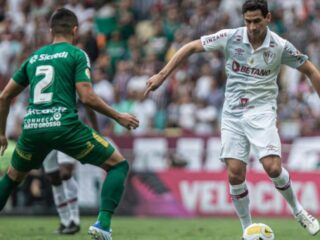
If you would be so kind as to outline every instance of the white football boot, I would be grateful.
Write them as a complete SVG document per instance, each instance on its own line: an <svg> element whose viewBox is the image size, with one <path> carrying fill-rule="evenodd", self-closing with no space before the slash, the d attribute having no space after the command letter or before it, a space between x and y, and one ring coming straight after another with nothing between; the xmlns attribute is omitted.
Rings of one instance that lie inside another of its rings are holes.
<svg viewBox="0 0 320 240"><path fill-rule="evenodd" d="M295 217L296 219L301 225L303 227L307 230L309 234L314 235L316 235L320 230L320 226L318 220L306 211L305 210L301 210Z"/></svg>

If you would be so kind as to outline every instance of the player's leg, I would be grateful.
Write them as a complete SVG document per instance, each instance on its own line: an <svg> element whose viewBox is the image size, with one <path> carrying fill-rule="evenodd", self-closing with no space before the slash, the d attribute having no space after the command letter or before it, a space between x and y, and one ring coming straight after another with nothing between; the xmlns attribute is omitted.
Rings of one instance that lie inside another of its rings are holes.
<svg viewBox="0 0 320 240"><path fill-rule="evenodd" d="M303 209L301 205L298 201L294 192L293 191L291 183L290 176L288 172L285 168L282 167L280 157L275 155L272 155L264 157L260 160L266 172L274 184L275 186L286 200L290 206L294 215L298 214L302 209Z"/></svg>
<svg viewBox="0 0 320 240"><path fill-rule="evenodd" d="M55 149L48 154L43 163L45 173L52 187L52 191L53 195L54 203L59 216L60 221L60 225L59 228L54 232L58 234L63 234L63 232L70 224L70 212L65 192L60 175L57 152Z"/></svg>
<svg viewBox="0 0 320 240"><path fill-rule="evenodd" d="M120 201L124 191L125 181L127 177L129 169L129 164L119 152L120 151L115 150L111 156L100 167L107 171L107 176L104 181L102 186L100 206L98 220L95 224L90 227L88 233L96 239L104 239L111 240L111 220L115 210L118 205Z"/></svg>
<svg viewBox="0 0 320 240"><path fill-rule="evenodd" d="M285 199L291 208L294 216L301 225L312 235L317 234L320 230L319 221L311 215L305 211L299 202L294 191L293 190L291 182L289 173L286 169L282 167L280 157L273 155L262 157L261 162L265 170L277 189Z"/></svg>
<svg viewBox="0 0 320 240"><path fill-rule="evenodd" d="M100 166L107 171L107 177L106 177L102 187L100 207L98 220L99 220L101 224L104 229L110 229L111 219L112 216L121 199L122 195L124 191L125 181L127 177L129 169L129 164L119 152L115 150L111 157L103 164Z"/></svg>
<svg viewBox="0 0 320 240"><path fill-rule="evenodd" d="M222 123L222 129L221 133L222 147L220 158L226 163L228 174L229 185L231 198L237 214L240 220L241 224L243 230L252 223L249 205L250 204L248 190L245 180L246 176L246 169L247 163L250 147L248 140L243 134L242 129L241 122L239 123L238 119L234 118L228 118L224 117Z"/></svg>
<svg viewBox="0 0 320 240"><path fill-rule="evenodd" d="M41 167L43 160L50 150L49 150L46 145L42 145L43 141L44 143L43 138L41 144L34 143L31 136L22 132L19 138L11 159L11 162L8 169L6 174L1 178L0 183L0 210L2 210L8 199L10 195L13 191L25 178L32 169L37 169Z"/></svg>
<svg viewBox="0 0 320 240"><path fill-rule="evenodd" d="M315 234L320 230L318 221L306 212L304 211L295 194L292 187L288 171L282 167L281 160L281 144L280 139L276 125L276 112L270 110L259 113L249 114L245 117L246 120L244 125L246 130L246 134L253 148L261 162L266 172L282 195L290 206L295 216L302 225L306 227L310 234Z"/></svg>
<svg viewBox="0 0 320 240"><path fill-rule="evenodd" d="M240 220L243 231L247 227L252 223L249 206L249 202L250 204L248 190L245 180L246 174L246 164L242 161L235 159L227 158L225 160L227 168L229 184L231 198L237 214Z"/></svg>
<svg viewBox="0 0 320 240"><path fill-rule="evenodd" d="M0 193L1 191L0 198L0 211L3 209L8 199L11 194L15 189L25 178L28 174L28 172L20 172L10 165L7 171L4 176L0 179Z"/></svg>
<svg viewBox="0 0 320 240"><path fill-rule="evenodd" d="M67 132L56 141L57 142L56 149L78 160L82 163L88 163L102 168L107 171L107 176L103 183L101 195L101 206L99 211L98 222L89 229L91 229L90 233L93 237L97 233L104 239L111 239L111 228L110 230L111 219L115 209L119 204L124 188L124 184L128 173L129 165L122 155L107 141L89 127L83 124L79 124L68 132Z"/></svg>
<svg viewBox="0 0 320 240"><path fill-rule="evenodd" d="M61 152L58 152L58 159L60 174L60 179L61 177L63 187L65 192L66 200L67 201L70 214L70 222L69 228L64 231L64 233L69 234L73 234L80 231L80 217L79 213L78 192L78 185L73 175L74 171L75 163L76 160L65 154Z"/></svg>

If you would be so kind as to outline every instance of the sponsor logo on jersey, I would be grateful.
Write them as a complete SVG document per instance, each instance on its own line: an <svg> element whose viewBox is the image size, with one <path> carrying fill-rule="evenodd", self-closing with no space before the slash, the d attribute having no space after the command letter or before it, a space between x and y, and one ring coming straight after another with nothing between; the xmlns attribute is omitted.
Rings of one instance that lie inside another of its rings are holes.
<svg viewBox="0 0 320 240"><path fill-rule="evenodd" d="M32 64L37 61L38 57L38 55L35 55L31 57L29 61L30 64Z"/></svg>
<svg viewBox="0 0 320 240"><path fill-rule="evenodd" d="M215 34L207 38L203 41L203 45L208 45L222 38L223 38L227 37L227 33L225 32L219 34Z"/></svg>
<svg viewBox="0 0 320 240"><path fill-rule="evenodd" d="M240 98L240 105L244 107L245 106L246 106L249 101L249 98Z"/></svg>
<svg viewBox="0 0 320 240"><path fill-rule="evenodd" d="M291 56L296 57L297 61L301 64L303 64L305 60L305 58L303 54L298 50L294 48L287 46L286 45L285 49L288 53Z"/></svg>
<svg viewBox="0 0 320 240"><path fill-rule="evenodd" d="M277 45L276 44L274 41L270 41L270 45L268 45L272 48L273 48Z"/></svg>
<svg viewBox="0 0 320 240"><path fill-rule="evenodd" d="M237 42L243 41L242 40L242 35L236 35L235 40Z"/></svg>
<svg viewBox="0 0 320 240"><path fill-rule="evenodd" d="M58 52L60 53L51 54L53 55L46 54L34 55L29 61L30 64L32 64L36 62L37 61L43 61L55 59L60 58L67 58L68 56L68 52Z"/></svg>
<svg viewBox="0 0 320 240"><path fill-rule="evenodd" d="M244 73L255 76L269 76L271 74L271 70L269 69L263 69L251 67L244 65L239 64L237 61L233 61L232 66L232 70L235 72L240 73Z"/></svg>
<svg viewBox="0 0 320 240"><path fill-rule="evenodd" d="M235 51L234 56L243 56L243 55L245 52L245 50L241 48L236 48Z"/></svg>
<svg viewBox="0 0 320 240"><path fill-rule="evenodd" d="M266 146L266 149L269 151L277 151L278 149L278 147L271 144L270 144Z"/></svg>
<svg viewBox="0 0 320 240"><path fill-rule="evenodd" d="M275 59L276 55L275 53L269 50L268 50L264 52L263 55L264 60L266 64L270 65Z"/></svg>
<svg viewBox="0 0 320 240"><path fill-rule="evenodd" d="M57 113L59 112L53 114L54 121L55 119L56 121L60 120L61 116L61 113Z"/></svg>
<svg viewBox="0 0 320 240"><path fill-rule="evenodd" d="M28 109L28 111L26 115L26 116L33 115L51 114L54 113L62 113L67 111L67 108L63 107L52 107L54 108L44 109Z"/></svg>

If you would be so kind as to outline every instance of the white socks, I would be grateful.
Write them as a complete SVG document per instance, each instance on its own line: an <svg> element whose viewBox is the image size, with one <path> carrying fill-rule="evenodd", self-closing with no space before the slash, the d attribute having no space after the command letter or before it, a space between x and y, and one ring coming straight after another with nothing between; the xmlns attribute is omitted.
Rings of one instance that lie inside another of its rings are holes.
<svg viewBox="0 0 320 240"><path fill-rule="evenodd" d="M80 223L79 211L78 196L78 185L73 176L70 179L62 181L63 186L65 193L66 198L70 212L70 221L72 221L76 224L79 225Z"/></svg>
<svg viewBox="0 0 320 240"><path fill-rule="evenodd" d="M278 177L274 178L271 178L271 179L275 186L286 200L292 209L294 215L295 215L301 211L303 209L301 205L298 201L295 194L294 193L292 188L289 174L287 170L283 168L282 169L281 173Z"/></svg>
<svg viewBox="0 0 320 240"><path fill-rule="evenodd" d="M53 193L54 201L59 217L61 222L64 226L68 226L70 223L70 214L68 205L64 191L64 189L62 185L56 186L52 185L52 189Z"/></svg>
<svg viewBox="0 0 320 240"><path fill-rule="evenodd" d="M54 202L56 206L57 211L60 218L61 223L66 226L68 226L72 221L77 225L81 224L80 223L79 211L78 198L78 187L77 183L74 178L75 177L71 177L70 179L62 181L62 184L58 186L53 186L52 184L52 189L54 198Z"/></svg>
<svg viewBox="0 0 320 240"><path fill-rule="evenodd" d="M230 189L230 193L232 198L233 204L236 210L236 212L240 220L243 230L252 223L249 206L249 199L247 187L245 182L238 185L229 185ZM282 168L280 176L271 179L275 186L286 200L292 209L294 215L298 214L303 208L298 201L294 192L292 188L289 174L286 169Z"/></svg>
<svg viewBox="0 0 320 240"><path fill-rule="evenodd" d="M236 210L236 212L240 220L242 227L243 230L252 223L250 211L249 206L249 199L247 187L245 182L241 183L243 184L235 185L229 185L230 189L230 193L232 198L233 204Z"/></svg>

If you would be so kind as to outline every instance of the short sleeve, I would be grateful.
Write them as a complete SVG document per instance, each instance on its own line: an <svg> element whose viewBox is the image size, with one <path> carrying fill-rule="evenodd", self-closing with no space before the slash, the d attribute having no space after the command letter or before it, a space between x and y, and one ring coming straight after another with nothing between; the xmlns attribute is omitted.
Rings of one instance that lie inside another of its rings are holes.
<svg viewBox="0 0 320 240"><path fill-rule="evenodd" d="M216 33L210 35L206 35L201 37L201 41L202 45L205 50L205 51L220 50L224 50L227 44L229 37L230 34L232 30L230 29L225 29L220 31L219 31Z"/></svg>
<svg viewBox="0 0 320 240"><path fill-rule="evenodd" d="M23 62L19 69L15 72L12 78L15 82L19 84L19 85L26 86L29 84L29 79L27 73L27 67L29 62L29 58Z"/></svg>
<svg viewBox="0 0 320 240"><path fill-rule="evenodd" d="M289 66L293 68L297 68L304 64L307 59L308 61L308 56L303 54L294 47L290 42L286 41L284 49L282 56L281 63Z"/></svg>
<svg viewBox="0 0 320 240"><path fill-rule="evenodd" d="M90 70L91 68L90 61L88 56L84 51L80 50L77 53L76 60L76 64L75 81L78 82L91 82Z"/></svg>

